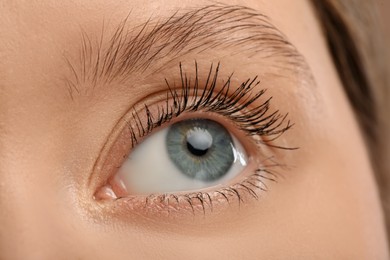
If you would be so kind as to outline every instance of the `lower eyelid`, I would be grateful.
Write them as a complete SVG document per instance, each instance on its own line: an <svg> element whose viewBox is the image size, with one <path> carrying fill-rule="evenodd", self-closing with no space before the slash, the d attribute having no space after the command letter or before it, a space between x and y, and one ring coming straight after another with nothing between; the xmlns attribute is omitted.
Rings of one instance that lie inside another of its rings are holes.
<svg viewBox="0 0 390 260"><path fill-rule="evenodd" d="M247 177L241 177L241 181L225 186L208 188L201 191L192 192L188 193L182 192L174 194L172 193L130 196L122 197L112 201L113 207L121 209L118 214L122 217L129 215L135 214L149 218L158 218L165 217L169 218L186 217L190 215L204 215L214 213L222 212L232 207L239 209L241 205L253 203L260 199L263 193L268 191L271 184L277 182L279 174L265 167L259 168L251 169Z"/></svg>

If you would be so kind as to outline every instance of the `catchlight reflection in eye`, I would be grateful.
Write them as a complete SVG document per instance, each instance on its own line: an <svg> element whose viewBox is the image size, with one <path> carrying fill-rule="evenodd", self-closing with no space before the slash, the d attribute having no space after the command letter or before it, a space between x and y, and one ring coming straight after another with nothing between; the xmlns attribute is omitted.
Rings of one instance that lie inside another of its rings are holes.
<svg viewBox="0 0 390 260"><path fill-rule="evenodd" d="M243 170L247 164L247 156L241 144L229 133L227 129L220 124L212 120L206 119L187 119L174 124L150 136L136 147L120 168L115 179L120 181L131 194L138 193L140 194L162 192L188 191L216 186L221 184L233 178Z"/></svg>

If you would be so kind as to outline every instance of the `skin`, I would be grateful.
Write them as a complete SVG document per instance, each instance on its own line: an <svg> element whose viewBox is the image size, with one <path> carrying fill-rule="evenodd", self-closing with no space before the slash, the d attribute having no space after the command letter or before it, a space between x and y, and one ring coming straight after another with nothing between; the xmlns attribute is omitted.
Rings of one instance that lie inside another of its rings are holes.
<svg viewBox="0 0 390 260"><path fill-rule="evenodd" d="M284 259L388 259L387 243L378 192L364 142L331 60L313 10L308 1L221 1L230 5L238 4L252 8L266 15L294 46L303 58L303 62L290 68L276 68L274 59L265 60L261 55L231 54L235 48L209 49L202 53L189 53L163 65L164 59L153 63L153 68L164 67L157 73L135 72L124 81L114 81L105 85L98 80L94 90L90 90L92 83L87 80L76 86L80 91L71 98L63 78L72 78L72 73L64 57L68 57L76 71L80 71L80 65L77 61L80 45L81 28L97 40L105 19L107 35L112 35L116 26L131 12L125 28L142 24L151 17L164 19L172 15L176 9L194 8L211 3L200 1L168 1L160 2L128 1L84 1L75 2L49 1L1 1L0 23L0 259ZM190 74L194 59L200 63L200 75L206 74L211 62L222 64L221 76L225 78L234 71L234 82L260 75L262 83L255 88L259 90L266 86L268 96L273 96L272 107L288 114L294 126L277 140L275 144L300 148L292 151L273 149L261 152L238 134L248 153L255 154L253 161L270 154L287 167L278 169L277 183L268 182L268 192L260 192L258 201L245 196L240 208L234 200L230 206L223 202L212 211L190 213L179 208L171 215L155 207L148 211L143 211L130 203L117 203L103 196L94 197L106 181L107 174L97 172L96 163L102 161L103 169L109 160L118 160L124 151L107 152L107 145L114 143L121 130L117 126L130 108L145 97L145 84L151 93L165 88L164 78L171 74L175 80L179 61Z"/></svg>

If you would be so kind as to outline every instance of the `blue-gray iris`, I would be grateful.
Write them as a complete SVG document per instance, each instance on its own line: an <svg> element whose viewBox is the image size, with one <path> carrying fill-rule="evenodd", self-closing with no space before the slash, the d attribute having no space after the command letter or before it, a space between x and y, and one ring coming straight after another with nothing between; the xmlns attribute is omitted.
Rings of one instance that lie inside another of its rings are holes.
<svg viewBox="0 0 390 260"><path fill-rule="evenodd" d="M174 124L169 128L166 139L166 145L169 157L181 172L191 178L203 181L214 181L224 176L231 167L234 161L234 148L233 141L228 131L220 124L214 121L207 119L189 119Z"/></svg>

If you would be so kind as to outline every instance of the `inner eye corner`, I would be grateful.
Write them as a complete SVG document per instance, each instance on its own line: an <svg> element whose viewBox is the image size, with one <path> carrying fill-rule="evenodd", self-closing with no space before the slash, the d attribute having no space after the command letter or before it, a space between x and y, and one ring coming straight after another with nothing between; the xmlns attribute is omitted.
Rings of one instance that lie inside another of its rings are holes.
<svg viewBox="0 0 390 260"><path fill-rule="evenodd" d="M91 176L88 182L88 186L91 191L90 195L95 201L99 201L117 199L117 197L112 186L112 178L114 178L118 169L120 169L121 165L128 155L130 148L128 142L128 135L123 130L126 126L126 124L122 122L117 124L104 145L93 167Z"/></svg>

